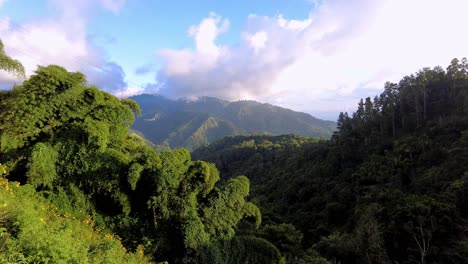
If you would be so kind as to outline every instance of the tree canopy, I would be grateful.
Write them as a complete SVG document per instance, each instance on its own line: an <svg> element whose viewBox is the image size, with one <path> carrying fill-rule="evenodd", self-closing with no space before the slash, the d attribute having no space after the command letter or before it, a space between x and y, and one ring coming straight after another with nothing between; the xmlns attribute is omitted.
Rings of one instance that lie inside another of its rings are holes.
<svg viewBox="0 0 468 264"><path fill-rule="evenodd" d="M386 83L382 92L378 97L361 99L354 114L341 113L338 118L338 129L329 141L308 139L295 136L242 136L227 138L194 152L194 157L215 163L220 170L223 182L239 173L246 175L252 182L252 199L261 209L265 226L258 232L265 237L276 237L272 241L291 263L302 263L308 256L318 253L332 262L347 263L464 263L468 257L467 239L464 228L468 216L466 208L466 183L468 172L468 63L466 59L454 59L445 71L442 67L424 68L416 73L405 77L398 83ZM283 223L290 223L289 234L294 234L294 227L299 234L288 239L278 237L286 227Z"/></svg>
<svg viewBox="0 0 468 264"><path fill-rule="evenodd" d="M440 67L426 68L395 83L387 83L379 97L361 99L354 114L341 113L338 118L338 128L329 141L294 135L271 136L261 135L229 137L191 153L185 149L157 151L142 138L129 130L137 115L142 113L138 104L128 99L119 99L88 84L85 75L53 65L40 68L22 84L0 93L0 263L15 263L226 263L464 263L468 257L468 238L465 228L468 216L468 61L455 59L445 70ZM24 73L23 67L5 54L0 45L0 68L15 73Z"/></svg>
<svg viewBox="0 0 468 264"><path fill-rule="evenodd" d="M246 200L249 193L249 180L245 177L234 178L222 185L216 185L219 179L219 173L214 165L203 161L193 161L188 150L178 149L158 154L139 137L129 132L129 128L140 109L136 103L127 99L120 100L92 86L88 86L84 74L69 71L59 66L52 65L40 68L22 84L0 95L0 161L4 166L1 173L11 182L20 182L19 189L35 189L38 195L44 198L40 206L56 205L60 214L81 217L84 211L93 222L92 227L121 236L123 246L136 254L142 248L150 259L175 263L195 261L211 254L224 254L215 250L230 241L244 250L236 253L250 258L258 253L247 250L245 243L255 244L257 248L278 252L269 255L271 263L280 261L281 255L273 245L267 242L247 237L242 239L236 237L237 226L242 221L252 224L257 229L261 222L261 216L257 207ZM10 253L18 249L26 258L34 252L27 248L15 248L16 243L22 243L21 230L28 228L29 222L24 222L17 233L9 223L1 227L10 238L3 247ZM64 260L61 255L52 255L50 261ZM15 222L20 215L7 217Z"/></svg>

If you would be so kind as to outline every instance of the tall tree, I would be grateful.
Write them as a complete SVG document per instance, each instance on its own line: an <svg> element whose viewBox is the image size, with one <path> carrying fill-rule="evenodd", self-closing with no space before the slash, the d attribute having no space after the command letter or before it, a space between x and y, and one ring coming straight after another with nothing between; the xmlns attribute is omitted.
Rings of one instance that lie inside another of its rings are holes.
<svg viewBox="0 0 468 264"><path fill-rule="evenodd" d="M15 74L18 78L25 78L25 73L24 66L17 60L13 59L6 54L4 50L4 45L2 41L0 39L0 70L4 70L11 73Z"/></svg>

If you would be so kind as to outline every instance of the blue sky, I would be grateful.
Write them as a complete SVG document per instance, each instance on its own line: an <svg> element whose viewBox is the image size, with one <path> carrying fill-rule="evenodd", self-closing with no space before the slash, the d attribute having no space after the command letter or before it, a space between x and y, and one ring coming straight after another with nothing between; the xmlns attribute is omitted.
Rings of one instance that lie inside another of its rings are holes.
<svg viewBox="0 0 468 264"><path fill-rule="evenodd" d="M234 45L238 44L242 28L249 14L256 14L268 16L273 16L281 13L294 17L307 18L309 10L313 5L305 0L292 0L289 5L285 0L232 1L207 0L199 1L160 1L139 1L129 2L125 9L118 15L100 12L99 16L95 15L91 21L93 25L89 33L96 36L108 36L101 40L99 45L103 46L113 59L124 62L127 70L132 71L145 64L155 64L159 67L158 57L152 56L156 50L168 48L181 48L194 47L194 43L187 33L188 26L200 23L200 19L207 17L212 11L230 19L229 34L224 34L218 39L218 43ZM115 39L115 43L106 43L107 38ZM128 52L129 46L133 51ZM132 76L134 80L139 76Z"/></svg>
<svg viewBox="0 0 468 264"><path fill-rule="evenodd" d="M129 80L143 86L145 82L150 81L147 76L142 77L133 73L140 67L151 64L155 67L161 67L160 62L154 54L156 50L168 48L181 48L194 47L194 43L187 33L189 27L198 23L212 12L228 17L230 21L229 34L224 34L218 39L219 43L234 45L238 44L240 35L246 19L251 14L257 14L263 16L275 16L280 14L297 18L307 18L310 10L315 5L311 2L306 0L296 0L286 1L282 0L230 1L208 0L195 1L179 0L168 1L154 0L130 0L117 12L110 12L106 9L93 7L93 11L87 11L87 35L94 44L105 50L106 55L118 62L124 68ZM12 23L19 25L41 19L56 16L60 13L53 1L45 0L6 0L0 10L0 16L6 16L10 18ZM64 2L68 0L58 0Z"/></svg>
<svg viewBox="0 0 468 264"><path fill-rule="evenodd" d="M359 98L380 93L385 81L395 81L426 66L446 66L452 58L468 56L468 37L459 33L465 31L466 24L464 10L468 10L468 1L462 0L278 0L230 1L208 0L197 1L129 0L0 0L0 37L5 44L7 53L20 60L31 75L37 65L58 64L70 70L85 72L90 83L121 97L141 93L156 92L172 98L196 98L202 96L213 96L228 100L250 99L266 102L309 113L322 118L334 120L340 111L353 111ZM0 71L0 87L8 87L21 81Z"/></svg>

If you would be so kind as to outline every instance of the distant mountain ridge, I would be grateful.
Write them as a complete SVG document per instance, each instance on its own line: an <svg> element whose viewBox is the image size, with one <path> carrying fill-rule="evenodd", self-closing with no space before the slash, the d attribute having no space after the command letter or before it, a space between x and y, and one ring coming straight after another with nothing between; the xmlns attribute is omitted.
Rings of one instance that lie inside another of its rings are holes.
<svg viewBox="0 0 468 264"><path fill-rule="evenodd" d="M316 118L308 114L299 112L273 105L254 101L240 101L230 102L211 97L203 97L195 101L183 100L172 100L159 95L144 94L130 98L140 105L143 115L137 118L132 128L140 132L149 140L155 144L172 148L183 147L193 150L227 136L258 134L271 134L275 135L286 134L295 134L307 136L329 138L336 127L336 123L332 121L327 121Z"/></svg>

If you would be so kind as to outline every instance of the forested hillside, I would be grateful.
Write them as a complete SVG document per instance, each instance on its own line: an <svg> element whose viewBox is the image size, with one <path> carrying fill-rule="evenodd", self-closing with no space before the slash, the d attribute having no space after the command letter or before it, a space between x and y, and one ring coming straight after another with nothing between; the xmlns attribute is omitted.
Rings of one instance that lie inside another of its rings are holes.
<svg viewBox="0 0 468 264"><path fill-rule="evenodd" d="M158 95L146 95L131 97L141 106L142 116L136 120L132 128L141 132L144 136L155 144L171 148L182 147L193 150L201 146L205 146L226 136L261 134L267 133L276 135L283 134L296 134L308 136L329 138L336 127L336 122L321 120L308 114L297 112L268 104L263 104L253 101L246 101L228 102L216 98L204 97L194 101L180 100L171 100Z"/></svg>
<svg viewBox="0 0 468 264"><path fill-rule="evenodd" d="M40 68L21 85L0 93L0 263L147 263L151 262L192 263L284 263L284 256L268 239L255 235L261 226L261 216L257 207L246 199L249 194L249 180L243 176L232 178L222 184L217 184L219 174L214 164L192 160L187 150L179 149L158 154L137 135L129 130L135 115L141 112L135 101L125 99L121 100L92 86L88 86L84 74L69 71L61 67L52 65ZM10 61L8 65L0 64L3 69L23 73L23 69ZM1 51L1 60L10 58Z"/></svg>
<svg viewBox="0 0 468 264"><path fill-rule="evenodd" d="M119 99L88 84L85 75L53 65L41 67L21 84L7 91L0 91L0 263L316 263L466 263L468 250L468 61L454 59L447 69L426 68L395 83L386 83L382 95L360 101L354 114L341 113L338 119L338 129L329 140L293 135L271 136L266 135L229 137L191 153L185 149L157 151L137 133L130 129L137 116L149 106L127 99ZM4 52L0 41L0 69L14 73L25 80L24 67ZM178 115L195 123L204 113L199 112L192 116ZM224 122L217 118L206 117L212 124ZM171 102L160 109L170 112ZM185 131L179 131L176 138L186 137ZM219 128L237 130L228 125Z"/></svg>
<svg viewBox="0 0 468 264"><path fill-rule="evenodd" d="M275 237L274 244L287 256L290 263L302 263L298 257L307 252L316 251L333 263L465 263L468 258L468 208L468 63L466 59L460 60L454 59L446 70L439 67L423 69L413 75L407 76L398 83L386 83L382 95L360 101L354 114L341 113L338 119L338 129L329 141L292 136L258 136L226 138L194 153L194 158L214 162L220 170L223 181L237 174L245 174L252 181L252 201L260 206L266 225L284 223L280 230L286 239Z"/></svg>

